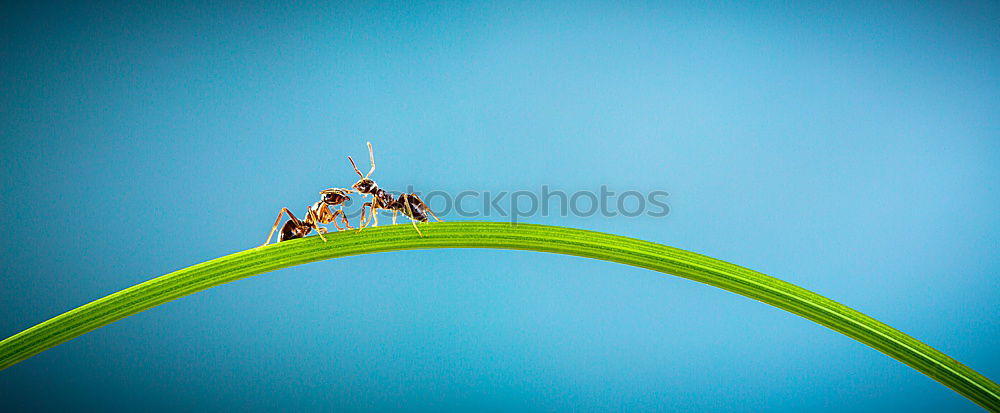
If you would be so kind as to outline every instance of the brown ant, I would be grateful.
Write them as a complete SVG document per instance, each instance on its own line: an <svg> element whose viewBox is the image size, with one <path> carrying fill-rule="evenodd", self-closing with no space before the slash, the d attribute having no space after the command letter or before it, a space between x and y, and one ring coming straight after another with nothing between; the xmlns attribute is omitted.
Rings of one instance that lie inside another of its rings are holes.
<svg viewBox="0 0 1000 413"><path fill-rule="evenodd" d="M368 178L375 171L375 164L372 146L368 141L368 147L372 166L367 175L362 175L351 157L347 156L355 171L362 178L352 186L358 192L365 196L372 195L373 200L362 205L361 221L359 223L359 232L365 227L368 220L364 209L369 206L374 226L378 226L377 209L387 209L393 211L393 224L396 224L397 213L401 213L409 217L418 234L422 237L422 233L416 225L416 221L429 222L428 214L440 223L441 221L417 195L412 193L404 193L394 200L391 194L381 188L372 180Z"/></svg>
<svg viewBox="0 0 1000 413"><path fill-rule="evenodd" d="M332 222L338 230L343 230L335 220L339 215L346 229L353 229L349 225L346 215L342 210L344 204L349 198L348 194L354 192L348 189L336 188L330 188L319 192L322 196L321 200L308 207L306 219L301 221L286 208L282 208L272 228L266 241L261 247L268 244L282 218L282 214L287 213L290 219L283 224L277 242L304 237L315 229L323 241L327 241L323 234L327 233L327 229L319 226L319 224L328 224ZM332 206L340 206L334 213L328 208Z"/></svg>

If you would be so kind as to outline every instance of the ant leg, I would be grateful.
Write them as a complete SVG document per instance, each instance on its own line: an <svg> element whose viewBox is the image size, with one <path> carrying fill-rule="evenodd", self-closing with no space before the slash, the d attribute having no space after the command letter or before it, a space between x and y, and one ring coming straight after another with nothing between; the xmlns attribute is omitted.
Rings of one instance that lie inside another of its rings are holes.
<svg viewBox="0 0 1000 413"><path fill-rule="evenodd" d="M378 226L378 222L377 209L386 209L378 202L377 198L370 202L366 202L362 207L362 219L358 233L366 226L364 222L372 222L371 226ZM371 217L370 221L368 220L364 210L364 206L368 206L371 213Z"/></svg>
<svg viewBox="0 0 1000 413"><path fill-rule="evenodd" d="M287 208L282 208L278 215L274 224L265 243L256 248L259 248L268 245L281 220L283 214L287 213L292 221L294 221L298 226L301 222Z"/></svg>
<svg viewBox="0 0 1000 413"><path fill-rule="evenodd" d="M393 214L392 225L396 225L397 221L397 217L398 211L394 209L393 212Z"/></svg>
<svg viewBox="0 0 1000 413"><path fill-rule="evenodd" d="M338 231L341 231L349 229L353 229L353 227L350 227L348 220L346 216L342 209L338 209L337 211L333 212L330 218L330 222L336 227ZM339 216L344 225L343 229L337 221L337 216Z"/></svg>
<svg viewBox="0 0 1000 413"><path fill-rule="evenodd" d="M444 222L438 218L424 201L423 201L417 196L412 194L408 195L408 196L414 199L419 205L423 206L426 211L431 214L432 217L439 222Z"/></svg>
<svg viewBox="0 0 1000 413"><path fill-rule="evenodd" d="M317 209L314 209L317 222L321 224L328 224L333 221L334 217L333 213L329 209L329 205L323 205Z"/></svg>
<svg viewBox="0 0 1000 413"><path fill-rule="evenodd" d="M340 226L336 220L336 219L339 214L339 210L338 212L334 212L332 217L330 223L332 223L338 231L342 231L344 229L340 227Z"/></svg>
<svg viewBox="0 0 1000 413"><path fill-rule="evenodd" d="M335 218L337 214L340 214L342 221L345 226L345 229L353 229L349 224L346 214L346 213L343 212L342 207L334 214Z"/></svg>
<svg viewBox="0 0 1000 413"><path fill-rule="evenodd" d="M339 215L343 215L343 211L342 210L338 210L338 211L333 212L330 222L331 223L336 227L338 231L342 231L344 229L340 227L340 226L336 219Z"/></svg>
<svg viewBox="0 0 1000 413"><path fill-rule="evenodd" d="M369 222L372 223L371 226L378 226L378 218L377 211L380 209L384 209L381 204L376 197L372 202L372 204L370 208L371 218Z"/></svg>
<svg viewBox="0 0 1000 413"><path fill-rule="evenodd" d="M411 223L416 231L417 231L419 236L423 237L422 233L417 226L416 221L412 217L412 211L409 204L408 197L411 195L407 194L403 194L401 197L405 199L403 203L407 211L407 215L411 218Z"/></svg>
<svg viewBox="0 0 1000 413"><path fill-rule="evenodd" d="M359 231L364 228L366 219L367 221L367 213L365 209L366 207L368 208L372 207L370 202L367 202L362 205L360 218L359 221Z"/></svg>
<svg viewBox="0 0 1000 413"><path fill-rule="evenodd" d="M367 142L367 144L369 151L370 155L370 159L372 166L370 170L365 176L365 178L367 178L374 172L375 168L375 164L372 146L371 142Z"/></svg>
<svg viewBox="0 0 1000 413"><path fill-rule="evenodd" d="M368 215L364 208L373 208L372 202L367 202L362 205L361 212L361 216L359 222L359 227L357 232L359 232L365 228Z"/></svg>
<svg viewBox="0 0 1000 413"><path fill-rule="evenodd" d="M319 227L318 223L318 219L315 212L309 208L308 213L307 223L312 225L320 237L324 242L328 242L324 235L327 229Z"/></svg>

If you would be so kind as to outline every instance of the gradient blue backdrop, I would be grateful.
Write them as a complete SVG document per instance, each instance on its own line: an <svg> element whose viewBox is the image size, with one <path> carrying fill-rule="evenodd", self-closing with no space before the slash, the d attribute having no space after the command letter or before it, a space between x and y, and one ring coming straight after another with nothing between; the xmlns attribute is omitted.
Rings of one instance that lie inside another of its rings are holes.
<svg viewBox="0 0 1000 413"><path fill-rule="evenodd" d="M834 298L915 336L996 380L1000 377L999 195L1000 169L1000 10L995 3L834 2L796 7L786 2L705 6L661 3L466 3L294 5L108 2L101 4L4 4L0 14L0 133L3 137L0 173L0 337L107 294L181 267L258 245L282 205L300 213L322 187L350 185L355 178L344 156L365 157L365 139L376 143L379 183L389 188L508 191L549 185L561 190L667 190L671 213L667 218L535 217L534 222L602 230L678 246L757 269ZM975 405L908 367L812 322L730 293L674 277L592 260L525 252L437 250L354 257L284 270L196 294L115 323L0 372L0 401L19 410L129 410L138 405L166 410L405 409L760 411L978 410Z"/></svg>

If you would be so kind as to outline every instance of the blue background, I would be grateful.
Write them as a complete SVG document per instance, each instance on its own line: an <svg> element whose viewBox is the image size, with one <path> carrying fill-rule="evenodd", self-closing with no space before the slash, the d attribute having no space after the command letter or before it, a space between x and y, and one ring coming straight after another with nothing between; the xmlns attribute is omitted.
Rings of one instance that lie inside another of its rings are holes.
<svg viewBox="0 0 1000 413"><path fill-rule="evenodd" d="M108 2L4 5L0 17L0 128L1 140L0 336L7 336L91 300L179 268L260 244L281 206L300 214L321 189L355 182L345 155L364 158L366 139L376 144L378 182L388 189L510 191L548 186L562 190L668 190L671 213L666 218L534 217L526 221L607 231L685 248L759 270L831 297L911 334L996 380L1000 377L999 195L1000 169L1000 7L974 2L887 2L792 5L785 2L730 3L707 6L655 2L507 3L299 4L295 5ZM68 342L0 373L0 400L20 410L153 408L263 411L278 409L712 410L716 411L893 410L977 411L977 406L899 362L805 319L715 288L617 264L530 252L439 250L380 254L316 263L243 280L169 303Z"/></svg>

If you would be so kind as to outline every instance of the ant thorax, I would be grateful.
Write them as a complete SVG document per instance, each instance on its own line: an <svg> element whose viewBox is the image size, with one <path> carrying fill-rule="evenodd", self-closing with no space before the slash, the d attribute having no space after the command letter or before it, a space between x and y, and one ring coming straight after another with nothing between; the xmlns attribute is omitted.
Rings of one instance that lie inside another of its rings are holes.
<svg viewBox="0 0 1000 413"><path fill-rule="evenodd" d="M374 197L376 201L380 208L385 208L392 204L394 200L390 193L380 188L375 187L373 191L368 193Z"/></svg>
<svg viewBox="0 0 1000 413"><path fill-rule="evenodd" d="M328 205L326 202L322 201L318 201L308 208L310 210L318 216L322 213L321 212L325 210L328 211Z"/></svg>

